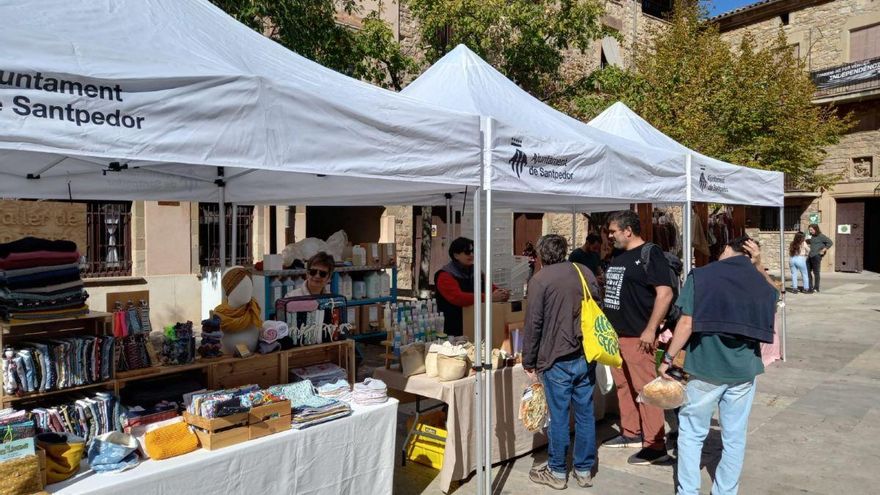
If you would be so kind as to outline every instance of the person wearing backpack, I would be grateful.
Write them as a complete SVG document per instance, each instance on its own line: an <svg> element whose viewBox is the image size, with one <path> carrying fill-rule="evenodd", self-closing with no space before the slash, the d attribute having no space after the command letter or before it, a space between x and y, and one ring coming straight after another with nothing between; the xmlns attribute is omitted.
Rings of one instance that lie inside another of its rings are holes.
<svg viewBox="0 0 880 495"><path fill-rule="evenodd" d="M673 287L677 287L670 264L659 247L655 245L645 247L638 215L632 211L620 211L610 215L608 223L609 236L615 247L623 251L612 260L605 277L604 311L618 335L623 365L620 369L611 368L617 390L620 412L620 435L604 443L604 446L620 448L641 447L639 451L629 457L628 464L643 465L665 462L669 459L665 442L664 413L662 409L637 402L636 398L645 385L656 378L655 353L658 332L667 316L674 297ZM643 259L643 247L647 251Z"/></svg>

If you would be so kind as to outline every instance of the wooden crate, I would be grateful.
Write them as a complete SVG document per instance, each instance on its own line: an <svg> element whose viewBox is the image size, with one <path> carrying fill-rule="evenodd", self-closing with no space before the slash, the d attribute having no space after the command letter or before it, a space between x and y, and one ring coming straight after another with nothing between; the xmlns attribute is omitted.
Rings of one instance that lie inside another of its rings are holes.
<svg viewBox="0 0 880 495"><path fill-rule="evenodd" d="M253 424L278 417L291 415L291 403L287 400L277 402L251 408L250 412L248 414L248 423Z"/></svg>
<svg viewBox="0 0 880 495"><path fill-rule="evenodd" d="M248 413L241 413L223 417L210 419L184 412L184 420L193 427L202 447L208 450L215 450L237 444L249 440Z"/></svg>
<svg viewBox="0 0 880 495"><path fill-rule="evenodd" d="M280 416L249 424L248 428L249 434L249 439L254 439L291 429L291 416L288 408L288 415Z"/></svg>

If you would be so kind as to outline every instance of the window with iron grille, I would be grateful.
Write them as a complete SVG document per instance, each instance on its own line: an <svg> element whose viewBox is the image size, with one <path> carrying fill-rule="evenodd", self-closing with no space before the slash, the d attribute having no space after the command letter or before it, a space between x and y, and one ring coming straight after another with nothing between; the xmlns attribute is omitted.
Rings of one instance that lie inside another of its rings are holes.
<svg viewBox="0 0 880 495"><path fill-rule="evenodd" d="M111 277L130 276L132 269L131 242L131 202L89 202L87 206L87 244L81 265L82 277Z"/></svg>
<svg viewBox="0 0 880 495"><path fill-rule="evenodd" d="M237 230L236 259L232 261L232 207L228 203L225 208L226 254L226 266L238 265L245 266L253 266L252 239L254 206L237 205ZM220 222L219 205L215 203L199 203L199 263L202 269L211 268L220 268Z"/></svg>
<svg viewBox="0 0 880 495"><path fill-rule="evenodd" d="M779 232L779 213L778 208L772 207L761 207L760 228L761 231L766 231ZM784 213L785 231L801 231L801 216L805 209L800 206L784 206Z"/></svg>

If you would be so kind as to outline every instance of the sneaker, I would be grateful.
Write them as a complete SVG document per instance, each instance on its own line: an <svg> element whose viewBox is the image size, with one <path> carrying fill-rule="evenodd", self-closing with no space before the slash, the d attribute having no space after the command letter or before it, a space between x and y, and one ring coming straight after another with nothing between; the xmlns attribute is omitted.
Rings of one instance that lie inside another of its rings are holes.
<svg viewBox="0 0 880 495"><path fill-rule="evenodd" d="M614 448L633 448L642 446L643 439L641 435L633 437L630 437L622 435L617 436L603 443L602 446Z"/></svg>
<svg viewBox="0 0 880 495"><path fill-rule="evenodd" d="M661 463L669 460L670 458L666 450L658 450L647 448L643 448L638 452L629 457L627 463L633 465L645 465Z"/></svg>
<svg viewBox="0 0 880 495"><path fill-rule="evenodd" d="M588 474L584 476L580 476L576 471L573 471L572 474L573 477L577 483L578 486L582 488L588 488L593 486L592 479L592 475Z"/></svg>
<svg viewBox="0 0 880 495"><path fill-rule="evenodd" d="M813 294L814 292L814 290L812 289L802 289L801 292L805 294Z"/></svg>
<svg viewBox="0 0 880 495"><path fill-rule="evenodd" d="M557 477L553 474L548 466L545 466L539 469L532 469L529 473L529 479L535 483L545 485L557 490L562 490L567 488L566 479L562 479Z"/></svg>

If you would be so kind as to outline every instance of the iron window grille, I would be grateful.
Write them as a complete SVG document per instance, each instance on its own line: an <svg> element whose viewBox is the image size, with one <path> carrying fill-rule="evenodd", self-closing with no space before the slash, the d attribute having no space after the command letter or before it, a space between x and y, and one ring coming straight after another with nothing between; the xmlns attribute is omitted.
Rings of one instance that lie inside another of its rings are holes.
<svg viewBox="0 0 880 495"><path fill-rule="evenodd" d="M89 202L87 206L87 246L81 258L81 274L83 278L131 276L132 268L131 243L131 202Z"/></svg>
<svg viewBox="0 0 880 495"><path fill-rule="evenodd" d="M225 207L226 253L226 266L238 265L243 266L253 266L252 240L254 207L246 205L237 205L237 226L236 259L232 260L232 207L228 203ZM215 203L199 203L199 263L202 269L215 269L220 267L220 220L219 205Z"/></svg>

